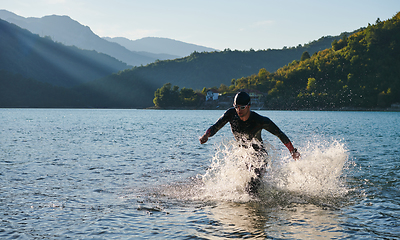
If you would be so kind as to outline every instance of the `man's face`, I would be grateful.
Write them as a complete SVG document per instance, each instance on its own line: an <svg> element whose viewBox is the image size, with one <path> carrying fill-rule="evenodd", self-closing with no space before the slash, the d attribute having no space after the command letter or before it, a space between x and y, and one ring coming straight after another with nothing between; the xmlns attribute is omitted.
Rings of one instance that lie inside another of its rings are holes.
<svg viewBox="0 0 400 240"><path fill-rule="evenodd" d="M242 118L246 116L247 114L248 116L249 110L250 112L249 105L236 105L234 106L237 113L240 118Z"/></svg>

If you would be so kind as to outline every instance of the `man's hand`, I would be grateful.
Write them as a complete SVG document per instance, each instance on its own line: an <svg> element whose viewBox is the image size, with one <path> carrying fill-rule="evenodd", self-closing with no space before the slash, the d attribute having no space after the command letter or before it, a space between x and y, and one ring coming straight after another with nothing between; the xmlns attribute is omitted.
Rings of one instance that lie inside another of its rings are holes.
<svg viewBox="0 0 400 240"><path fill-rule="evenodd" d="M201 144L203 144L207 142L209 137L209 134L206 132L203 136L199 138Z"/></svg>
<svg viewBox="0 0 400 240"><path fill-rule="evenodd" d="M294 160L296 160L300 158L300 154L297 150L297 149L293 147L292 143L289 141L288 143L284 144L288 149Z"/></svg>
<svg viewBox="0 0 400 240"><path fill-rule="evenodd" d="M296 147L291 153L292 156L294 160L298 160L300 158L300 154L297 150Z"/></svg>

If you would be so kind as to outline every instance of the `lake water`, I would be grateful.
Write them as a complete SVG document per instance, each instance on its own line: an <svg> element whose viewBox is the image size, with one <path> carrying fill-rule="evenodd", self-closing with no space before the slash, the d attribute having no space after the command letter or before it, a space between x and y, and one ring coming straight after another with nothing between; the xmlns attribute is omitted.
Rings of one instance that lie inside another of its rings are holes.
<svg viewBox="0 0 400 240"><path fill-rule="evenodd" d="M319 112L297 111L256 111L261 114L270 117L289 137L302 155L301 160L293 161L282 143L274 136L263 130L263 138L269 151L268 170L258 197L249 196L243 188L251 175L243 165L248 153L236 147L228 124L204 145L199 144L198 137L222 115L223 111L92 110L73 109L0 109L0 238L5 239L225 239L229 238L318 239L400 239L400 112Z"/></svg>

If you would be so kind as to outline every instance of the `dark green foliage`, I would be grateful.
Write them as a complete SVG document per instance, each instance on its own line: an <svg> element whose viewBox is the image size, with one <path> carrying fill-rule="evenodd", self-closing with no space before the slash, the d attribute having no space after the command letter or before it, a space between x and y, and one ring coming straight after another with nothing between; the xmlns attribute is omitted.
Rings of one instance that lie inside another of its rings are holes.
<svg viewBox="0 0 400 240"><path fill-rule="evenodd" d="M270 108L286 109L307 108L320 108L327 109L345 107L367 108L388 107L393 103L400 101L400 12L392 18L386 21L377 21L376 25L371 25L359 32L353 34L348 37L344 36L341 40L332 42L332 48L321 51L302 61L295 61L267 76L254 75L234 81L234 91L245 88L256 89L268 93L266 105Z"/></svg>
<svg viewBox="0 0 400 240"><path fill-rule="evenodd" d="M178 91L179 87L175 86L172 88L171 82L166 84L164 84L164 86L157 90L154 95L155 97L153 101L156 106L159 107L163 108L168 107L176 107L180 105L179 102L179 93Z"/></svg>
<svg viewBox="0 0 400 240"><path fill-rule="evenodd" d="M241 51L232 51L228 49L221 52L203 53L194 52L189 56L184 58L172 60L160 61L145 66L133 68L111 76L101 82L106 85L105 81L112 85L116 82L123 81L138 81L139 78L142 83L146 82L146 87L141 89L142 84L136 85L133 82L134 89L145 95L142 99L144 104L140 107L149 107L153 105L153 98L155 91L166 83L177 86L196 90L218 86L225 86L225 92L231 83L232 79L245 77L258 72L260 68L264 68L269 71L274 71L280 67L296 59L300 59L301 55L305 50L312 53L326 48L330 46L333 37L324 37L319 40L308 44L303 47L292 48L279 50ZM192 106L197 104L198 98L193 97L192 100L187 99L179 104L184 106L189 104L189 102L193 102Z"/></svg>
<svg viewBox="0 0 400 240"><path fill-rule="evenodd" d="M179 86L174 86L172 87L171 83L165 83L164 86L156 90L153 101L154 105L161 108L169 108L174 107L172 108L187 107L193 107L197 106L200 102L200 98L198 94L196 94L194 90L189 88L182 88L179 92Z"/></svg>
<svg viewBox="0 0 400 240"><path fill-rule="evenodd" d="M301 57L300 61L303 61L310 58L310 54L306 51L304 52L303 53Z"/></svg>
<svg viewBox="0 0 400 240"><path fill-rule="evenodd" d="M255 50L246 51L242 51L226 49L220 52L194 52L189 56L179 59L162 61L158 61L143 67L136 67L125 72L126 75L133 75L145 77L156 89L168 82L174 85L200 90L205 87L210 88L223 84L228 86L231 84L231 80L252 75L258 73L259 69L264 68L268 71L272 72L289 63L296 59L299 60L305 51L312 54L319 51L330 47L333 39L340 39L339 35L338 37L324 37L307 45L277 50L273 49L254 51Z"/></svg>
<svg viewBox="0 0 400 240"><path fill-rule="evenodd" d="M332 46L333 50L337 51L347 46L348 42L347 40L347 36L345 34L342 39L338 41L339 40L335 40L332 42Z"/></svg>

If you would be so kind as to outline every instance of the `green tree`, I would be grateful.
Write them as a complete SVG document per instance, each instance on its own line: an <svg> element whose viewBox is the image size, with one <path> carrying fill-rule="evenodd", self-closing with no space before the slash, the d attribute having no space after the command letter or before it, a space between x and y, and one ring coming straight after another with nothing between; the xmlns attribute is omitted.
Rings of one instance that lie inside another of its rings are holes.
<svg viewBox="0 0 400 240"><path fill-rule="evenodd" d="M300 61L303 61L310 58L310 53L309 55L308 51L307 51L303 52L303 53L301 57Z"/></svg>
<svg viewBox="0 0 400 240"><path fill-rule="evenodd" d="M270 74L265 68L261 68L259 71L258 76L260 78L264 78L270 75Z"/></svg>
<svg viewBox="0 0 400 240"><path fill-rule="evenodd" d="M225 93L229 91L229 87L224 84L221 84L218 90L220 93Z"/></svg>
<svg viewBox="0 0 400 240"><path fill-rule="evenodd" d="M336 40L335 39L332 43L332 47L334 51L337 51L347 46L348 42L348 39L346 35L344 35L342 39L338 41Z"/></svg>
<svg viewBox="0 0 400 240"><path fill-rule="evenodd" d="M316 79L314 78L308 78L307 89L307 91L312 92L314 92L315 91L317 86L316 81Z"/></svg>
<svg viewBox="0 0 400 240"><path fill-rule="evenodd" d="M163 108L168 107L174 107L179 106L181 102L180 103L179 93L178 91L179 87L175 85L172 89L172 84L170 83L165 83L162 88L157 89L155 93L154 94L155 98L153 100L153 104L154 102L155 106Z"/></svg>
<svg viewBox="0 0 400 240"><path fill-rule="evenodd" d="M179 97L180 95L181 99L190 98L192 98L195 94L194 90L193 89L184 87L184 89L183 87L180 91Z"/></svg>

